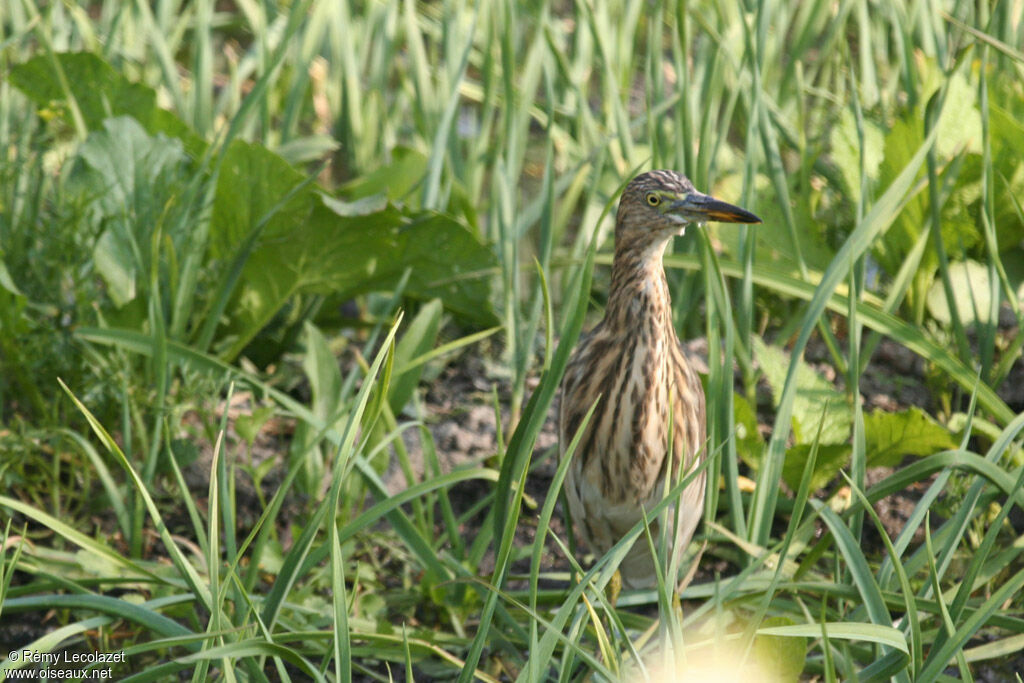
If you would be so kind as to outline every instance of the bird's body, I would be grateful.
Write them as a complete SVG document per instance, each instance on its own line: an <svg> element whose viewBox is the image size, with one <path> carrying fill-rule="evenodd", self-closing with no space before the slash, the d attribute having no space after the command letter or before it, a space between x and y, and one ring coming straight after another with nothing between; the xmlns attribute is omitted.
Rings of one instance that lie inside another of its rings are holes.
<svg viewBox="0 0 1024 683"><path fill-rule="evenodd" d="M697 192L685 177L671 171L655 171L636 177L624 191L617 216L612 277L604 319L577 345L563 380L559 433L563 447L572 439L594 401L601 399L583 435L566 475L565 490L570 513L584 539L597 555L604 554L662 499L666 487L677 483L705 457L706 415L703 388L678 339L672 323L670 295L661 260L669 240L693 221L759 222L755 215ZM702 515L706 475L700 471L684 489L679 500L659 519L675 528L671 551L679 555L690 541ZM624 587L649 587L655 584L655 567L647 542L640 537L620 566ZM656 532L658 520L651 520Z"/></svg>

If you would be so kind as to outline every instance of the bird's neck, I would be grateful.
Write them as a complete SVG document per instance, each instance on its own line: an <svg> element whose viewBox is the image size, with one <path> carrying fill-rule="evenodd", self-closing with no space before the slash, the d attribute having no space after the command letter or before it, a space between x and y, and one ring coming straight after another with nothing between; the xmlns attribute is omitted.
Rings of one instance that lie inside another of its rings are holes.
<svg viewBox="0 0 1024 683"><path fill-rule="evenodd" d="M639 326L666 334L675 335L672 325L670 296L662 262L663 256L670 237L662 241L641 245L618 244L613 261L612 274L605 316L605 326L626 334L635 333Z"/></svg>

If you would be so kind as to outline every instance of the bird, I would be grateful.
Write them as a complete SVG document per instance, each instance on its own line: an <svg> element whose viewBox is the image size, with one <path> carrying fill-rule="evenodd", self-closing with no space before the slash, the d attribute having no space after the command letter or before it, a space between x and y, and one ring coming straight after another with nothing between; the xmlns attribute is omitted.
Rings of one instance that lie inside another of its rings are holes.
<svg viewBox="0 0 1024 683"><path fill-rule="evenodd" d="M652 170L632 179L621 194L614 231L615 247L609 291L603 319L579 341L568 362L562 382L558 429L562 458L592 405L598 404L571 457L564 484L565 499L580 536L598 557L606 553L677 483L706 458L706 406L701 380L674 330L670 295L662 260L668 242L690 225L711 221L752 224L762 222L754 213L697 191L687 176L672 170ZM656 540L659 519L676 526L670 552L679 557L691 540L703 514L706 476L701 470L658 520L651 520L651 533ZM655 561L644 537L640 536L619 566L621 587L633 589L652 588L656 583Z"/></svg>

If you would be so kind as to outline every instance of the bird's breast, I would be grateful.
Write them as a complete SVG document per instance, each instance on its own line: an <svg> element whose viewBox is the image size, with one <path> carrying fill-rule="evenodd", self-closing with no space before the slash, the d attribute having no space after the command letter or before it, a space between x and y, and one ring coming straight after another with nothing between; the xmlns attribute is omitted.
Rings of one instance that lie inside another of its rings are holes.
<svg viewBox="0 0 1024 683"><path fill-rule="evenodd" d="M563 426L570 430L563 438L571 438L594 399L600 394L601 401L581 441L577 456L583 478L599 488L609 502L644 502L660 494L669 446L669 429L674 426L672 450L675 462L689 461L695 451L695 421L704 419L703 393L697 378L686 362L674 332L664 321L648 318L639 317L629 333L620 335L599 327L577 352L567 373L563 407Z"/></svg>

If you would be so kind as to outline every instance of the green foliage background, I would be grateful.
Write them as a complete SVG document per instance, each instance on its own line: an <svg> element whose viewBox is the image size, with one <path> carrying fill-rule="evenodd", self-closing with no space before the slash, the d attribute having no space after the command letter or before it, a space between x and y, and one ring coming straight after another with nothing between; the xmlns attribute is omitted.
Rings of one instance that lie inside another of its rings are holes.
<svg viewBox="0 0 1024 683"><path fill-rule="evenodd" d="M1011 672L1024 645L1019 510L1024 465L1019 444L1024 261L1024 22L1017 3L883 2L434 2L95 0L43 3L0 3L0 529L0 635L52 613L54 628L18 646L128 652L127 680L197 679L413 679L555 680L643 678L729 660L764 680L941 680ZM564 469L552 449L535 449L573 343L605 298L616 194L634 173L654 167L679 168L700 187L761 214L764 225L690 230L666 259L679 331L708 341L710 487L704 532L716 570L674 598L671 582L610 604L603 591L630 542L654 542L641 527L588 567L550 526ZM445 365L484 356L496 379L497 444L486 461L444 472L420 393ZM919 358L929 405L864 412L861 382L884 340ZM906 526L891 538L870 503L914 492ZM271 461L247 457L275 419L294 426ZM411 486L391 496L380 475L393 458ZM239 478L256 482L256 521L237 491ZM537 470L555 474L541 501L526 484ZM200 464L209 472L207 491L190 489L185 475ZM451 493L468 482L480 499L463 511ZM413 468L408 443L423 451L424 473ZM235 395L245 399L241 414L224 409ZM535 525L532 547L516 533Z"/></svg>

